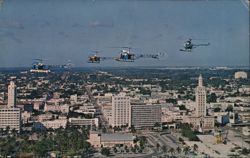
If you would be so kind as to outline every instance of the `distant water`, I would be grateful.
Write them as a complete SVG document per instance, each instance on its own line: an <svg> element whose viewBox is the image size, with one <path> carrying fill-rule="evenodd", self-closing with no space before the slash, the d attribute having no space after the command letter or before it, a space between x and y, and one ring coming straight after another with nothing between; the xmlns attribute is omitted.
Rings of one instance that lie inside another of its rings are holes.
<svg viewBox="0 0 250 158"><path fill-rule="evenodd" d="M102 68L96 67L73 67L75 68L67 69L61 69L57 68L55 69L51 69L52 73L60 73L68 71L69 72L87 72L104 71L112 71L112 70L116 71L123 70L132 71L131 68L132 67L100 67ZM186 67L180 66L172 66L164 67L160 67L154 66L156 67L148 66L138 66L133 68L133 71L136 70L140 71L145 70L183 70L187 69L192 70L198 69L200 70L217 69L215 68L217 67L200 67L194 66L196 67L184 66ZM11 68L0 68L0 74L1 72L8 73L16 73L25 72L25 71L29 72L30 68L26 67L13 68L13 67ZM241 70L250 71L250 68L247 66L231 66L229 67L221 68L217 68L219 70L224 70L222 69L229 70Z"/></svg>

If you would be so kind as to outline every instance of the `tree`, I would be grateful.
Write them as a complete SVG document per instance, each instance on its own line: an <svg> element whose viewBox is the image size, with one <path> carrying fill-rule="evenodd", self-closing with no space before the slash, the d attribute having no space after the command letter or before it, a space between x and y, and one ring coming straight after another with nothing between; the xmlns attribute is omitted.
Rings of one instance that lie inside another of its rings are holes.
<svg viewBox="0 0 250 158"><path fill-rule="evenodd" d="M189 146L186 146L183 150L185 153L186 154L189 152L190 148Z"/></svg>
<svg viewBox="0 0 250 158"><path fill-rule="evenodd" d="M163 145L161 148L163 152L167 152L167 148L166 145Z"/></svg>
<svg viewBox="0 0 250 158"><path fill-rule="evenodd" d="M157 121L154 125L153 129L157 130L158 131L162 130L161 129L161 124L158 122Z"/></svg>
<svg viewBox="0 0 250 158"><path fill-rule="evenodd" d="M3 128L0 128L0 135L3 135L4 133L4 132Z"/></svg>
<svg viewBox="0 0 250 158"><path fill-rule="evenodd" d="M158 142L156 145L157 150L159 151L160 145Z"/></svg>
<svg viewBox="0 0 250 158"><path fill-rule="evenodd" d="M214 112L220 112L221 110L221 108L220 107L216 107L215 109L214 107Z"/></svg>
<svg viewBox="0 0 250 158"><path fill-rule="evenodd" d="M15 137L17 135L17 131L14 127L11 131L12 135Z"/></svg>
<svg viewBox="0 0 250 158"><path fill-rule="evenodd" d="M38 156L44 157L45 155L49 150L50 149L52 149L52 143L46 139L43 139L39 141L35 144L34 150L35 152Z"/></svg>
<svg viewBox="0 0 250 158"><path fill-rule="evenodd" d="M250 150L246 149L248 148L243 148L242 151L243 156L244 155L248 155L250 152Z"/></svg>
<svg viewBox="0 0 250 158"><path fill-rule="evenodd" d="M102 155L109 156L110 154L110 149L105 147L101 149L101 153Z"/></svg>
<svg viewBox="0 0 250 158"><path fill-rule="evenodd" d="M154 125L154 127L161 127L160 123L158 122L157 121Z"/></svg>
<svg viewBox="0 0 250 158"><path fill-rule="evenodd" d="M117 149L114 145L113 149L114 153L117 153Z"/></svg>
<svg viewBox="0 0 250 158"><path fill-rule="evenodd" d="M184 142L183 138L179 137L179 141L181 142Z"/></svg>
<svg viewBox="0 0 250 158"><path fill-rule="evenodd" d="M136 133L136 129L135 129L134 125L131 125L130 129L129 127L131 133Z"/></svg>
<svg viewBox="0 0 250 158"><path fill-rule="evenodd" d="M181 110L186 110L186 109L185 105L180 105L179 108Z"/></svg>
<svg viewBox="0 0 250 158"><path fill-rule="evenodd" d="M178 146L176 149L177 152L180 153L181 153L181 148Z"/></svg>
<svg viewBox="0 0 250 158"><path fill-rule="evenodd" d="M169 98L171 99L166 99L167 104L168 103L177 104L177 100L175 99L173 99Z"/></svg>
<svg viewBox="0 0 250 158"><path fill-rule="evenodd" d="M233 106L232 105L228 105L228 106L225 111L228 112L233 112Z"/></svg>
<svg viewBox="0 0 250 158"><path fill-rule="evenodd" d="M136 144L135 143L134 149L137 151L139 151L139 146Z"/></svg>
<svg viewBox="0 0 250 158"><path fill-rule="evenodd" d="M102 133L106 133L107 131L106 127L103 127L102 129Z"/></svg>
<svg viewBox="0 0 250 158"><path fill-rule="evenodd" d="M115 133L115 131L121 131L122 129L118 126L114 126L113 128Z"/></svg>
<svg viewBox="0 0 250 158"><path fill-rule="evenodd" d="M193 149L195 151L199 150L198 149L198 145L196 144L194 144Z"/></svg>
<svg viewBox="0 0 250 158"><path fill-rule="evenodd" d="M141 136L140 138L139 136L139 144L140 148L144 148L146 143L147 143L147 140L145 136Z"/></svg>
<svg viewBox="0 0 250 158"><path fill-rule="evenodd" d="M173 157L173 153L175 152L175 149L174 148L170 148L169 151Z"/></svg>
<svg viewBox="0 0 250 158"><path fill-rule="evenodd" d="M136 148L132 147L131 146L131 151L134 153L136 153Z"/></svg>
<svg viewBox="0 0 250 158"><path fill-rule="evenodd" d="M128 146L126 144L124 148L126 153L130 152L129 151Z"/></svg>
<svg viewBox="0 0 250 158"><path fill-rule="evenodd" d="M212 102L214 103L217 102L217 97L215 93L210 93L212 94L208 96L208 101L209 103Z"/></svg>
<svg viewBox="0 0 250 158"><path fill-rule="evenodd" d="M10 131L10 127L8 125L5 130L6 135L8 135Z"/></svg>
<svg viewBox="0 0 250 158"><path fill-rule="evenodd" d="M137 151L140 153L142 153L142 149L141 148Z"/></svg>
<svg viewBox="0 0 250 158"><path fill-rule="evenodd" d="M184 123L185 124L180 124L180 125L182 136L188 137L190 141L197 141L198 139L198 137L197 137L195 132L192 131L191 126L190 124Z"/></svg>

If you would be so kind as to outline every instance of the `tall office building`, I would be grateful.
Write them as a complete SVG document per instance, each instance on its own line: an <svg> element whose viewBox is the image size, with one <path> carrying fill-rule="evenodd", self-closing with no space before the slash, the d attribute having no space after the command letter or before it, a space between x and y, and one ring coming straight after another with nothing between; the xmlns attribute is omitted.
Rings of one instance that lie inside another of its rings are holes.
<svg viewBox="0 0 250 158"><path fill-rule="evenodd" d="M8 87L8 105L6 106L11 107L15 107L16 105L16 86L14 82L12 81L11 81Z"/></svg>
<svg viewBox="0 0 250 158"><path fill-rule="evenodd" d="M203 80L201 74L198 79L198 86L197 86L195 91L196 93L196 101L195 114L191 115L193 116L188 116L184 119L183 120L184 122L192 124L194 130L198 130L201 132L208 131L212 131L214 128L214 117L212 116L207 116L206 111L206 90L204 85L203 87Z"/></svg>
<svg viewBox="0 0 250 158"><path fill-rule="evenodd" d="M21 123L21 112L20 108L12 108L14 107L8 108L0 107L0 129L4 129L5 130L8 126L10 130L14 129L18 131L18 132L20 131Z"/></svg>
<svg viewBox="0 0 250 158"><path fill-rule="evenodd" d="M18 132L20 131L21 123L21 112L20 108L16 108L16 86L13 81L11 81L9 86L8 87L8 102L7 107L0 107L0 129L4 129L5 130L8 126L10 130L14 129L18 131Z"/></svg>
<svg viewBox="0 0 250 158"><path fill-rule="evenodd" d="M131 119L130 98L128 96L124 96L126 95L122 93L114 96L112 96L112 113L111 126L116 126L129 125Z"/></svg>
<svg viewBox="0 0 250 158"><path fill-rule="evenodd" d="M161 123L161 105L157 105L159 104L155 105L131 105L131 125L132 125L137 129L149 129L153 127L154 127L155 123Z"/></svg>
<svg viewBox="0 0 250 158"><path fill-rule="evenodd" d="M198 79L198 85L196 89L196 117L202 117L206 116L206 90L204 86L203 85L203 80L201 74Z"/></svg>

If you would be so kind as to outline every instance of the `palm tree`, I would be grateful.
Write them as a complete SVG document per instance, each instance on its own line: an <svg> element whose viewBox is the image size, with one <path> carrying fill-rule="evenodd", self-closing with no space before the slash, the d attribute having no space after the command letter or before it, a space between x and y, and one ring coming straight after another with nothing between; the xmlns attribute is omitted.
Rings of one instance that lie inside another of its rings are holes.
<svg viewBox="0 0 250 158"><path fill-rule="evenodd" d="M181 153L181 148L178 146L176 150L177 150L178 153Z"/></svg>
<svg viewBox="0 0 250 158"><path fill-rule="evenodd" d="M199 150L198 149L198 145L196 144L194 144L193 149L195 151Z"/></svg>
<svg viewBox="0 0 250 158"><path fill-rule="evenodd" d="M12 135L15 137L17 134L17 132L15 128L14 127L11 131Z"/></svg>
<svg viewBox="0 0 250 158"><path fill-rule="evenodd" d="M169 151L173 157L173 153L175 152L175 149L174 148L170 148Z"/></svg>
<svg viewBox="0 0 250 158"><path fill-rule="evenodd" d="M0 128L0 135L3 135L4 132L3 128Z"/></svg>
<svg viewBox="0 0 250 158"><path fill-rule="evenodd" d="M136 133L136 130L134 125L130 125L132 126L129 128L131 133Z"/></svg>
<svg viewBox="0 0 250 158"><path fill-rule="evenodd" d="M130 152L129 151L129 149L127 145L126 144L124 148L126 153Z"/></svg>
<svg viewBox="0 0 250 158"><path fill-rule="evenodd" d="M186 155L188 151L189 153L190 147L188 146L186 146L183 151L185 152Z"/></svg>
<svg viewBox="0 0 250 158"><path fill-rule="evenodd" d="M114 145L113 148L114 153L117 153L117 149Z"/></svg>
<svg viewBox="0 0 250 158"><path fill-rule="evenodd" d="M159 151L160 145L159 143L156 144L157 150L158 151Z"/></svg>
<svg viewBox="0 0 250 158"><path fill-rule="evenodd" d="M136 143L134 147L137 152L139 149L139 147Z"/></svg>
<svg viewBox="0 0 250 158"><path fill-rule="evenodd" d="M166 145L163 145L161 148L163 152L167 152L167 148Z"/></svg>
<svg viewBox="0 0 250 158"><path fill-rule="evenodd" d="M10 128L8 125L5 130L7 136L9 134Z"/></svg>

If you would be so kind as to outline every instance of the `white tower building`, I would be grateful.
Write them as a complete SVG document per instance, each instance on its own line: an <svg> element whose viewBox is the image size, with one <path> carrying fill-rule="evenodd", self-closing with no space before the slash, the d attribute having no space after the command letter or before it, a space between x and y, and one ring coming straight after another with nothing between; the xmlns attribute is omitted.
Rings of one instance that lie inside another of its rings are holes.
<svg viewBox="0 0 250 158"><path fill-rule="evenodd" d="M0 107L0 129L4 129L5 130L8 126L10 129L10 130L14 129L18 131L18 133L21 129L21 112L20 108L16 108L16 86L14 82L12 81L11 81L8 87L8 102L7 107L4 106Z"/></svg>
<svg viewBox="0 0 250 158"><path fill-rule="evenodd" d="M119 94L115 96L112 96L112 113L111 126L116 126L129 125L130 123L131 117L131 113L130 98L124 94Z"/></svg>
<svg viewBox="0 0 250 158"><path fill-rule="evenodd" d="M203 85L203 80L201 74L198 79L198 85L195 90L196 96L196 102L195 113L191 116L187 116L184 120L183 118L183 122L188 123L193 125L193 129L195 130L199 130L200 132L209 131L213 131L214 129L214 117L212 116L208 116L206 112L206 89Z"/></svg>
<svg viewBox="0 0 250 158"><path fill-rule="evenodd" d="M206 116L206 90L204 86L203 85L203 80L201 75L200 74L198 81L198 85L196 89L196 117L202 117Z"/></svg>
<svg viewBox="0 0 250 158"><path fill-rule="evenodd" d="M15 107L16 105L16 86L14 82L12 81L11 81L8 87L8 102L7 106L10 108L11 107Z"/></svg>

